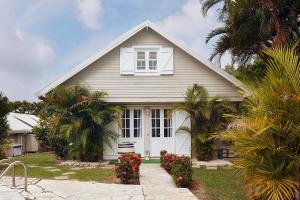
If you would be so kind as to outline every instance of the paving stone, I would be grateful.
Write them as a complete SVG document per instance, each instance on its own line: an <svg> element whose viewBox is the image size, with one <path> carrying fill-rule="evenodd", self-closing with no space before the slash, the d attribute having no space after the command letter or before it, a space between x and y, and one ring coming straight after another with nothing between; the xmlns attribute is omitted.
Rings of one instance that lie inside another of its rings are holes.
<svg viewBox="0 0 300 200"><path fill-rule="evenodd" d="M55 168L53 169L49 169L46 171L53 172L58 172L62 170Z"/></svg>
<svg viewBox="0 0 300 200"><path fill-rule="evenodd" d="M61 174L64 175L64 176L76 174L75 172L66 172Z"/></svg>
<svg viewBox="0 0 300 200"><path fill-rule="evenodd" d="M51 166L47 167L41 167L44 169L55 169L55 167L49 167Z"/></svg>
<svg viewBox="0 0 300 200"><path fill-rule="evenodd" d="M71 170L76 171L83 169L84 168L76 167L75 168L71 168Z"/></svg>
<svg viewBox="0 0 300 200"><path fill-rule="evenodd" d="M58 176L53 178L56 180L68 180L69 177L67 176Z"/></svg>

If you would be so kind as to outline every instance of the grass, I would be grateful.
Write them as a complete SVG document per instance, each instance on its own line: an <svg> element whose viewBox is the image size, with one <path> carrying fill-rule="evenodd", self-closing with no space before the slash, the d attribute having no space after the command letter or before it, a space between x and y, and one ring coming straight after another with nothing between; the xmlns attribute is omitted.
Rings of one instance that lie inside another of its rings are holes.
<svg viewBox="0 0 300 200"><path fill-rule="evenodd" d="M114 169L92 168L86 169L74 170L69 166L62 166L58 165L58 162L54 154L47 152L44 153L37 153L27 154L13 158L15 160L21 161L29 166L28 172L28 176L37 178L46 179L52 179L58 176L63 176L63 173L68 172L72 172L76 173L68 176L71 179L76 179L80 181L94 181L108 183L112 183L115 177ZM23 175L24 171L23 172L22 166L16 166L16 175ZM46 167L52 167L60 170L61 171L50 172Z"/></svg>
<svg viewBox="0 0 300 200"><path fill-rule="evenodd" d="M230 169L223 169L213 170L194 168L193 171L193 179L202 184L211 200L247 200L247 199L243 190L242 186L237 182L237 178L235 173L234 170Z"/></svg>

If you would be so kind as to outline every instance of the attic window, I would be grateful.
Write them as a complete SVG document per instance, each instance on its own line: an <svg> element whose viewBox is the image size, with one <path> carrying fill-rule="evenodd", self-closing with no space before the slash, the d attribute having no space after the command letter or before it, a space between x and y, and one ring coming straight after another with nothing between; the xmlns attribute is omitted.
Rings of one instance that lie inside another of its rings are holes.
<svg viewBox="0 0 300 200"><path fill-rule="evenodd" d="M136 72L155 72L157 71L158 59L158 53L156 50L150 49L142 49L144 50L140 50L136 51Z"/></svg>
<svg viewBox="0 0 300 200"><path fill-rule="evenodd" d="M142 51L138 51L137 54L137 70L145 70L146 68L146 59L145 55L146 53Z"/></svg>

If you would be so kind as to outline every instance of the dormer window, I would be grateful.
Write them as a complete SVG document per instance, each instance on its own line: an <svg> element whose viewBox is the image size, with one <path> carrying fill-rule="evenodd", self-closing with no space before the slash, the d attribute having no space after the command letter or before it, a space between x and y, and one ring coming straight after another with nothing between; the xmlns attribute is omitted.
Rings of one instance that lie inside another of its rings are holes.
<svg viewBox="0 0 300 200"><path fill-rule="evenodd" d="M145 45L143 46L121 47L120 50L120 74L123 75L149 76L166 75L172 75L174 70L173 69L173 47L165 47L153 45Z"/></svg>
<svg viewBox="0 0 300 200"><path fill-rule="evenodd" d="M158 53L156 50L150 49L146 49L140 50L140 49L136 51L136 72L156 72L158 67L157 68L158 62Z"/></svg>

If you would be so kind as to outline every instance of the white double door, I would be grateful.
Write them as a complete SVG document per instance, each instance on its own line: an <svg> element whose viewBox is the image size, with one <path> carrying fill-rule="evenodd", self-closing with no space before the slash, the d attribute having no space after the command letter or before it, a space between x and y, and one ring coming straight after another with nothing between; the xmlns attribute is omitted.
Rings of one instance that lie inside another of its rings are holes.
<svg viewBox="0 0 300 200"><path fill-rule="evenodd" d="M160 155L160 151L165 150L169 152L170 153L175 153L175 141L173 125L173 118L170 112L170 109L162 108L151 108L150 111L150 124L151 122L150 129L150 156L153 157L159 157Z"/></svg>
<svg viewBox="0 0 300 200"><path fill-rule="evenodd" d="M125 109L122 115L121 120L121 127L120 132L119 143L134 143L135 151L136 153L140 153L143 157L145 150L149 152L151 157L159 157L162 150L166 150L171 153L175 153L175 132L173 126L174 122L173 118L170 113L170 109L159 107L153 107L145 109L137 107L131 108L131 107Z"/></svg>
<svg viewBox="0 0 300 200"><path fill-rule="evenodd" d="M121 127L120 132L119 143L132 143L134 144L135 152L140 154L144 157L144 132L143 113L143 109L141 108L126 108L123 113L121 119Z"/></svg>

